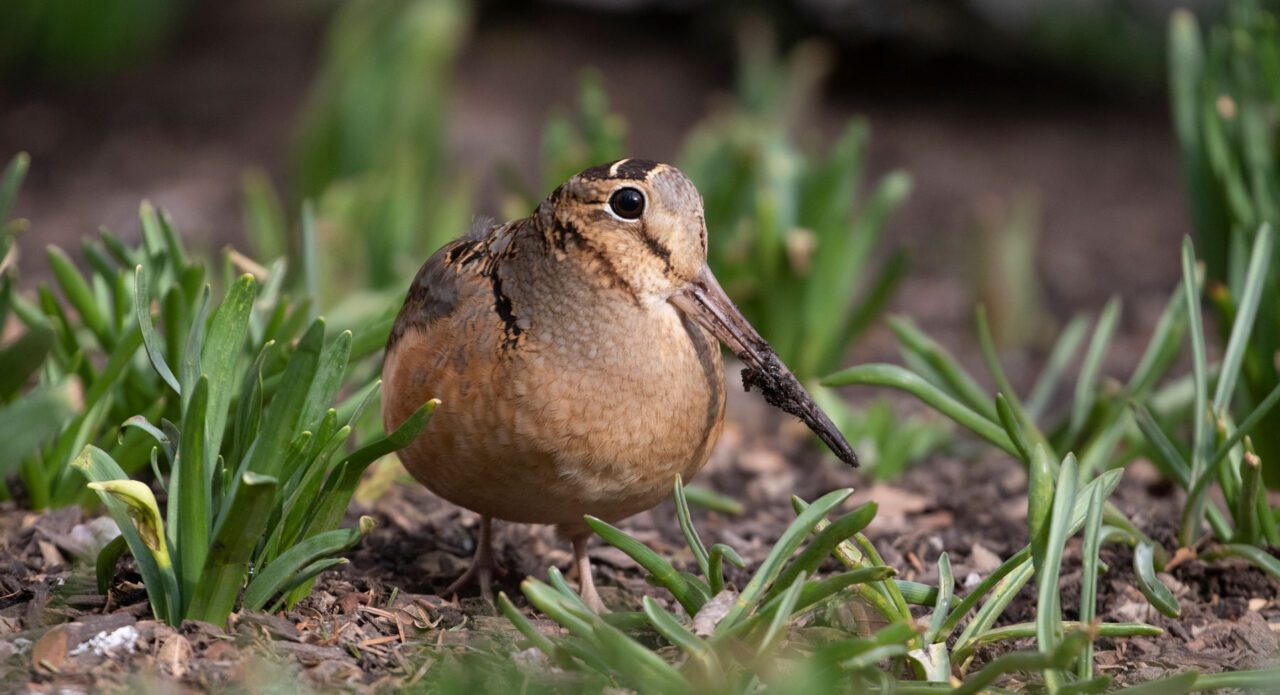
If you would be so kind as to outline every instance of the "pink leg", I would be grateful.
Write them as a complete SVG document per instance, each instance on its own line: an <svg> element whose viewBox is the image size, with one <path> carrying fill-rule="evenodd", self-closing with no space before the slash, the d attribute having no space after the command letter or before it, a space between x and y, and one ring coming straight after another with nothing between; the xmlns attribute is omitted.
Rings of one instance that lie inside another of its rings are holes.
<svg viewBox="0 0 1280 695"><path fill-rule="evenodd" d="M573 537L572 542L574 554L574 560L578 575L581 597L590 609L597 613L605 613L606 609L595 588L590 561L587 554L587 549L591 536L588 534Z"/></svg>
<svg viewBox="0 0 1280 695"><path fill-rule="evenodd" d="M495 565L492 549L492 529L490 517L481 515L480 532L475 553L468 569L443 592L443 596L452 596L472 582L478 583L483 599L492 604L494 600L491 583Z"/></svg>

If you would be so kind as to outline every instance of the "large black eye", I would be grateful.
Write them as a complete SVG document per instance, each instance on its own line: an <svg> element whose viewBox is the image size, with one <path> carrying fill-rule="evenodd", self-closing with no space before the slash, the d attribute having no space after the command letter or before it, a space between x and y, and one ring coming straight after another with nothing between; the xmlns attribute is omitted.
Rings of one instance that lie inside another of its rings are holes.
<svg viewBox="0 0 1280 695"><path fill-rule="evenodd" d="M645 197L637 188L625 187L614 192L610 198L609 204L613 212L620 217L630 220L638 219L643 212L645 204Z"/></svg>

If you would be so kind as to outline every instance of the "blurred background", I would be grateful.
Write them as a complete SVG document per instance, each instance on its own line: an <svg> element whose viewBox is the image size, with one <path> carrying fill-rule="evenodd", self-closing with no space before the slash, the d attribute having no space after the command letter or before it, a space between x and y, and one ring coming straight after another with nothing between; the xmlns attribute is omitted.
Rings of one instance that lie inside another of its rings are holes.
<svg viewBox="0 0 1280 695"><path fill-rule="evenodd" d="M1179 274L1177 241L1191 230L1166 86L1166 33L1174 3L1157 0L802 0L543 0L531 2L444 0L227 0L8 0L0 27L0 159L27 151L32 164L13 214L28 221L20 236L22 287L48 279L45 244L74 248L102 225L133 244L140 236L138 205L144 198L167 210L190 247L212 255L229 245L263 261L301 252L303 200L315 202L317 305L350 323L392 304L422 260L479 214L504 219L526 214L546 192L580 168L623 155L673 161L690 173L707 199L713 263L730 291L803 379L894 353L895 337L876 320L884 311L905 314L967 361L978 361L972 307L983 304L1015 382L1043 359L1062 325L1078 310L1096 311L1114 294L1126 301L1110 360L1131 369ZM1183 1L1207 25L1224 12L1223 2ZM924 431L912 446L926 448L935 438Z"/></svg>

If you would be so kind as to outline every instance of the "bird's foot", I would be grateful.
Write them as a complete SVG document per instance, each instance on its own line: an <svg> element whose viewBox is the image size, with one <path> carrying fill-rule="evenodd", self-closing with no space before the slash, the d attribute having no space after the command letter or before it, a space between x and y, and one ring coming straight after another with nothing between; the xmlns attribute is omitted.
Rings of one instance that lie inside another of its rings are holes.
<svg viewBox="0 0 1280 695"><path fill-rule="evenodd" d="M469 566L463 574L446 588L441 594L446 597L455 596L461 590L473 583L478 585L482 596L487 603L494 604L492 581L494 575L504 576L506 571L497 565L492 549L491 536L491 519L482 515L480 532L475 553Z"/></svg>

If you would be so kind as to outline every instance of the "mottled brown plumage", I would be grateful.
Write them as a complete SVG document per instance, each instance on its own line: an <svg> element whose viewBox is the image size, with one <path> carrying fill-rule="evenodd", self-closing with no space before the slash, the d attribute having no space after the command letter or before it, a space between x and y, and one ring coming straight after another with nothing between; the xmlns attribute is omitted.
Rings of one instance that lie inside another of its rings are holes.
<svg viewBox="0 0 1280 695"><path fill-rule="evenodd" d="M707 238L701 199L692 183L674 167L643 160L627 159L583 171L555 190L530 217L478 230L437 250L416 276L389 340L383 374L383 418L393 428L430 397L442 400L432 421L400 457L414 477L438 495L482 515L482 533L473 567L454 586L476 578L488 597L490 518L556 525L573 543L585 600L599 608L586 557L585 513L615 521L652 507L669 494L674 476L692 477L706 461L721 430L725 397L719 338L747 362L747 381L762 387L770 401L804 418L845 459L853 463L853 452L719 288L706 265Z"/></svg>

